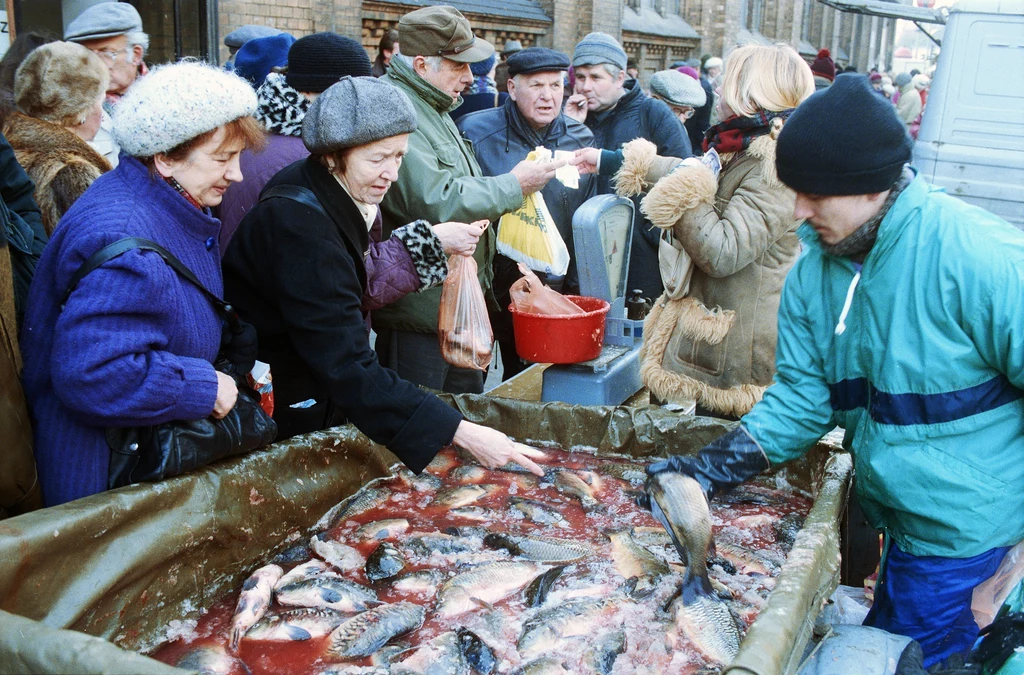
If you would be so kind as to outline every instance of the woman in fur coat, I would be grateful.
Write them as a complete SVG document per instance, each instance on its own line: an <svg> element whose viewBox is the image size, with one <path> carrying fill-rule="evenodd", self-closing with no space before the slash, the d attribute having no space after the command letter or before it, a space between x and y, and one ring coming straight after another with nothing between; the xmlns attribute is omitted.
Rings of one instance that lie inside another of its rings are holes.
<svg viewBox="0 0 1024 675"><path fill-rule="evenodd" d="M14 150L17 159L35 184L34 197L42 213L42 221L48 235L52 234L62 216L98 177L111 169L111 165L88 144L95 136L99 128L109 71L99 58L83 46L69 42L54 42L36 48L16 71L14 92L17 111L10 112L3 121L2 130Z"/></svg>
<svg viewBox="0 0 1024 675"><path fill-rule="evenodd" d="M657 300L645 323L641 375L654 397L666 402L696 402L698 414L737 419L758 401L774 375L777 312L784 279L801 251L793 215L795 195L778 180L775 169L775 140L791 110L815 91L810 68L790 46L757 46L738 48L728 57L718 110L722 122L708 129L703 144L704 151L717 150L723 168L718 176L700 161L658 157L654 145L643 139L634 140L617 153L601 152L599 165L602 173L615 173L618 194L628 196L649 190L640 207L654 225L671 232L674 243L692 259L692 275L687 292L666 293ZM593 150L585 150L577 160L582 170L597 168Z"/></svg>

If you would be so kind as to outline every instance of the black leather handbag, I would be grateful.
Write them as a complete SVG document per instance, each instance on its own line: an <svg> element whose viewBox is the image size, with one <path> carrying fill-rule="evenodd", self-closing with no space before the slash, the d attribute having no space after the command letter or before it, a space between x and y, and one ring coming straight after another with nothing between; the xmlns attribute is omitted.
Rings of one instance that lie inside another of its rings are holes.
<svg viewBox="0 0 1024 675"><path fill-rule="evenodd" d="M179 475L227 457L243 454L272 443L277 433L277 425L259 404L259 396L244 379L233 372L226 359L219 357L214 367L234 377L238 390L236 404L224 418L174 421L157 425L137 427L109 427L106 431L106 438L111 451L107 486L111 489L139 482L150 482ZM119 240L103 248L88 259L75 273L68 285L61 308L82 278L104 263L131 250L139 249L156 252L180 275L200 289L211 301L226 324L224 329L236 334L242 331L241 322L232 307L206 289L190 270L166 249L147 239L130 237Z"/></svg>

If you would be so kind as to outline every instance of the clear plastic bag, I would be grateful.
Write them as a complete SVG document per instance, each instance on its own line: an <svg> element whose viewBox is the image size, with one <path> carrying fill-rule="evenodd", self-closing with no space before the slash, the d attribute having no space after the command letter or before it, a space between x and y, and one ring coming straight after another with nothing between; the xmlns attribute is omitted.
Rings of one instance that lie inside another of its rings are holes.
<svg viewBox="0 0 1024 675"><path fill-rule="evenodd" d="M973 591L971 608L976 622L979 628L984 628L992 623L996 615L1010 594L1024 579L1024 542L1020 542L1009 550L995 573L992 577L978 585Z"/></svg>
<svg viewBox="0 0 1024 675"><path fill-rule="evenodd" d="M510 287L510 294L513 305L518 312L534 314L555 315L582 314L584 310L562 295L543 284L537 276L524 263L519 263L518 268L525 276L517 281Z"/></svg>
<svg viewBox="0 0 1024 675"><path fill-rule="evenodd" d="M439 337L442 355L446 362L457 367L486 371L492 359L493 353L492 349L493 337L485 300L477 277L478 269L475 259L469 256L453 255L448 260L448 274L443 285L438 318Z"/></svg>

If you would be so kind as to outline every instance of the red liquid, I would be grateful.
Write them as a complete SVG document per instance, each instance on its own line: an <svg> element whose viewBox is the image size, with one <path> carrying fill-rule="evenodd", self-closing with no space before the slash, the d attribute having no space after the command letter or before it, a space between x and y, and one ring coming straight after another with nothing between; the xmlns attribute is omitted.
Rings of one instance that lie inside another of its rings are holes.
<svg viewBox="0 0 1024 675"><path fill-rule="evenodd" d="M597 554L570 564L554 584L546 607L584 592L621 596L618 590L625 582L610 559L610 542L603 532L635 528L661 528L651 515L632 501L641 488L607 474L600 467L610 463L639 464L636 460L615 460L583 453L546 449L548 466L597 475L595 495L603 510L586 513L580 501L533 475L489 470L476 483L496 488L470 505L488 510L490 518L484 523L457 517L447 508L432 503L434 491L417 492L400 476L377 485L391 490L390 498L383 505L343 520L327 535L356 548L367 558L380 542L358 540L353 533L363 524L383 519L406 518L410 530L388 539L404 553L407 562L402 572L437 568L448 578L482 561L519 559L484 547L469 553L420 555L402 546L411 533L443 532L448 527L482 526L494 532L542 535L591 544ZM711 505L718 553L738 567L735 575L713 566L709 575L729 588L734 599L729 607L749 627L774 584L784 552L777 542L773 524L787 514L807 515L811 500L776 488L771 478L764 477L739 489L765 503L736 501ZM586 634L561 645L557 654L574 673L585 650L604 631L625 629L628 647L617 659L612 673L694 673L713 664L680 634L662 607L682 577L676 574L663 577L659 589L651 598L619 602L596 623L580 629ZM433 613L436 596L396 591L385 581L372 585L361 568L343 576L376 589L380 600L390 603L406 600L426 606L426 622L419 629L389 642L412 648L443 632L463 626L480 634L496 653L499 672L510 672L523 664L516 647L523 621L537 612L526 607L521 592L493 604L508 618L496 629L481 610L445 618ZM340 662L325 652L331 638L327 636L306 641L278 642L243 639L237 657L256 675L312 675L329 665L370 665L370 659ZM173 665L184 653L203 645L227 646L232 615L239 596L236 591L214 605L200 620L192 635L157 648L152 657ZM562 523L536 524L508 507L510 497L522 497L541 502L563 517ZM449 449L437 457L427 471L445 479L441 489L461 485L447 474L461 465ZM672 546L651 546L647 548L671 564L680 562ZM753 550L753 571L741 555Z"/></svg>

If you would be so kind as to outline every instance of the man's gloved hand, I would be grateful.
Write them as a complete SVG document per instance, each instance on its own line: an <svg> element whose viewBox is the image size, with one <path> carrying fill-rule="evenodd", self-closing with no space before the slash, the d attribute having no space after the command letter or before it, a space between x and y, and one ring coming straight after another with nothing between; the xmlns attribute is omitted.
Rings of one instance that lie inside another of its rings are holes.
<svg viewBox="0 0 1024 675"><path fill-rule="evenodd" d="M692 477L702 486L709 501L715 494L729 489L768 469L770 465L763 451L742 425L704 447L696 456L674 456L650 464L647 468L648 474L653 475L667 471L682 473Z"/></svg>
<svg viewBox="0 0 1024 675"><path fill-rule="evenodd" d="M251 371L255 364L258 349L257 334L254 326L239 320L240 332L235 333L226 329L222 333L222 341L219 355L229 363L233 373L229 373L242 378Z"/></svg>

